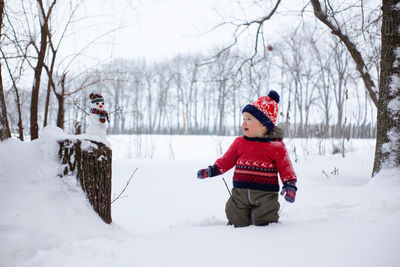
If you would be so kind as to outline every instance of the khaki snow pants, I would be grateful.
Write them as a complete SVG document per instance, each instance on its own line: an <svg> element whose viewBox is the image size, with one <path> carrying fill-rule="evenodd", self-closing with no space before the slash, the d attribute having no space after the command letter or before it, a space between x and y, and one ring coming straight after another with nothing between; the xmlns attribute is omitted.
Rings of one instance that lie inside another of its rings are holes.
<svg viewBox="0 0 400 267"><path fill-rule="evenodd" d="M251 225L251 224L259 226L267 225L271 222L277 222L279 218L279 211L280 205L278 201L278 192L268 192L250 189L234 188L232 190L232 196L227 200L225 211L230 224L232 224L236 227L242 227Z"/></svg>

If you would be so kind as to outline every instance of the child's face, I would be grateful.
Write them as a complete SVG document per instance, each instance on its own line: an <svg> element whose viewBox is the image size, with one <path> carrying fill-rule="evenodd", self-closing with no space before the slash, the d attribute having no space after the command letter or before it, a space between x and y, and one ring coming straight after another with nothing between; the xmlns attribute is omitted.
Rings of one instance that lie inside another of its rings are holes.
<svg viewBox="0 0 400 267"><path fill-rule="evenodd" d="M242 128L244 135L250 138L259 137L263 137L266 135L267 131L266 127L252 115L251 114L247 112L243 112L242 115L243 117Z"/></svg>

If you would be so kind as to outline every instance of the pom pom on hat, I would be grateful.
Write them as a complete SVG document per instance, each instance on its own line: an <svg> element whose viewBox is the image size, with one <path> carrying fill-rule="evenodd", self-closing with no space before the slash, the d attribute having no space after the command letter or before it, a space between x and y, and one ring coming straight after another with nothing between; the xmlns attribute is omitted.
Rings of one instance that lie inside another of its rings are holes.
<svg viewBox="0 0 400 267"><path fill-rule="evenodd" d="M278 114L278 104L280 100L279 94L275 90L271 90L267 96L262 96L256 101L249 104L245 106L241 113L247 112L254 116L258 120L270 131L275 127L276 122Z"/></svg>
<svg viewBox="0 0 400 267"><path fill-rule="evenodd" d="M269 97L274 100L278 103L280 102L280 97L278 93L276 91L272 90L271 90L268 95L268 97Z"/></svg>

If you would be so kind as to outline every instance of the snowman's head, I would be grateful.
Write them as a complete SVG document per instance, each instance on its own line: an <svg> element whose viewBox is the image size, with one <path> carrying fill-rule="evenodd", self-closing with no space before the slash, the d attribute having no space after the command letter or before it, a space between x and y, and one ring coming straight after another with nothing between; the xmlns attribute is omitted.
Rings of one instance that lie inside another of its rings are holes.
<svg viewBox="0 0 400 267"><path fill-rule="evenodd" d="M100 110L104 110L105 108L104 98L99 94L97 94L91 93L89 97L91 102L90 104L92 109L93 108Z"/></svg>

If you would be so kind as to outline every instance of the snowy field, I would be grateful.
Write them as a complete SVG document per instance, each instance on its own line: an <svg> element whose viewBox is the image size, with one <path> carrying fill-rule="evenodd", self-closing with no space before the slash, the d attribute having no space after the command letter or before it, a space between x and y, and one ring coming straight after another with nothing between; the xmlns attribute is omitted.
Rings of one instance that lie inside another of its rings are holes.
<svg viewBox="0 0 400 267"><path fill-rule="evenodd" d="M23 143L14 139L0 143L0 267L35 266L39 267L68 266L100 267L105 266L145 266L150 267L207 266L295 266L299 267L328 266L400 267L400 171L387 171L370 180L374 153L375 140L355 140L345 141L345 158L340 153L332 155L333 146L340 146L341 140L313 140L284 139L298 177L298 193L294 204L287 203L281 198L280 222L269 226L237 228L226 225L224 207L229 195L221 177L202 180L196 178L196 170L209 166L228 147L235 137L187 136L108 136L113 150L113 194L119 194L134 170L138 169L124 195L112 205L113 224L107 226L92 210L80 188L73 177L57 178L58 168L56 139L64 136L53 127L47 127L39 140ZM222 175L231 188L232 171Z"/></svg>

